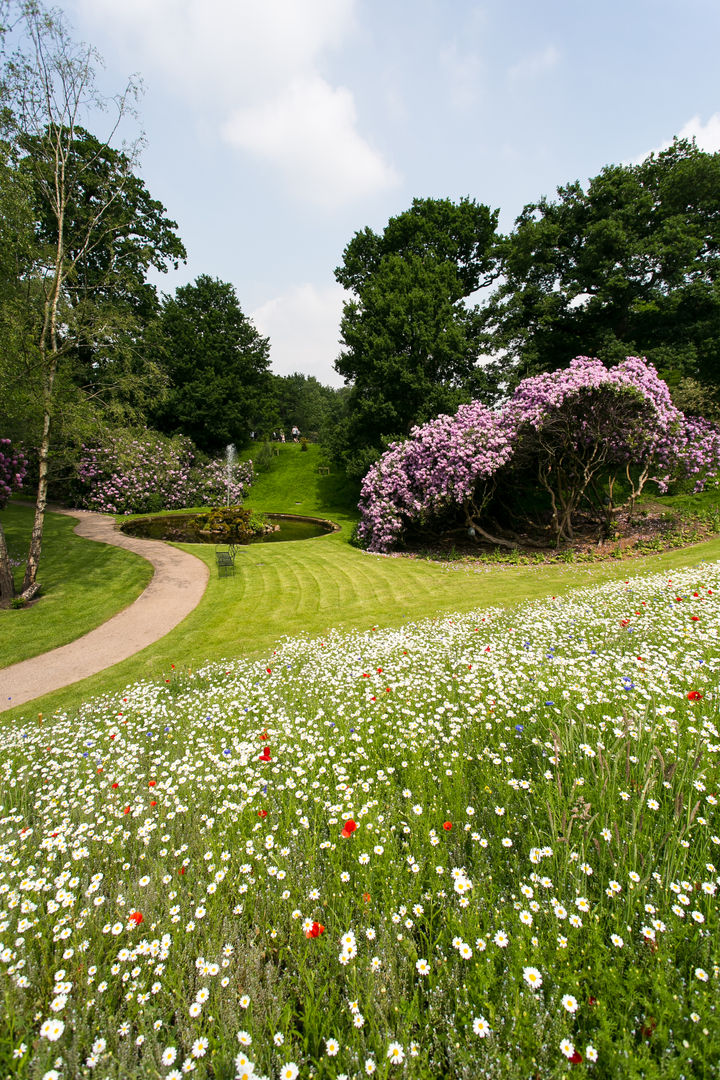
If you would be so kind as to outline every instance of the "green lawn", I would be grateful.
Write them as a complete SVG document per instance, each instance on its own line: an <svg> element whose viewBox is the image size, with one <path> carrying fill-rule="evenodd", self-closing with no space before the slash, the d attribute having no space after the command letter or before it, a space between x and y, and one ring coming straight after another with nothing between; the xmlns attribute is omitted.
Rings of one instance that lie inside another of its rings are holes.
<svg viewBox="0 0 720 1080"><path fill-rule="evenodd" d="M21 610L0 610L0 667L4 667L67 643L95 628L134 601L152 578L152 567L147 561L130 552L94 542L78 536L73 532L76 520L50 512L46 516L42 555L38 577L42 587L42 598L36 603ZM11 556L16 561L25 558L34 512L31 507L11 502L3 513L2 522ZM23 569L20 565L16 570L16 585L20 584Z"/></svg>
<svg viewBox="0 0 720 1080"><path fill-rule="evenodd" d="M284 445L275 467L260 476L246 505L271 512L280 511L331 518L343 527L341 532L302 542L247 546L238 551L235 576L217 578L212 545L177 545L206 560L211 572L208 588L199 606L173 631L141 653L89 679L7 713L4 717L69 708L93 695L119 689L138 679L164 679L172 669L193 669L202 662L240 656L255 657L267 654L282 636L321 635L332 627L344 629L397 625L445 611L468 611L481 606L509 606L526 599L564 593L576 586L720 558L720 537L699 545L632 561L580 565L493 567L476 573L459 565L445 567L418 560L367 554L349 545L348 536L356 518L342 476L318 476L318 447L303 454L297 444ZM70 573L67 582L82 580ZM79 606L75 598L70 612Z"/></svg>

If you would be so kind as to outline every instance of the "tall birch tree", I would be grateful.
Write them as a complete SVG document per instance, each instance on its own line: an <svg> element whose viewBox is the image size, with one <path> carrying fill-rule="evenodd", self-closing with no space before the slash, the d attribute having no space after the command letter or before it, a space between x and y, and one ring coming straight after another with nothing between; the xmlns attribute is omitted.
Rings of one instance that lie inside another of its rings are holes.
<svg viewBox="0 0 720 1080"><path fill-rule="evenodd" d="M114 203L122 197L124 183L130 183L142 138L123 146L124 174L116 175L112 184L96 189L93 203L83 222L82 236L75 235L72 247L67 244L66 230L71 208L95 163L94 158L75 154L76 141L89 120L96 121L101 114L108 117L105 140L98 140L98 155L108 150L126 116L134 117L140 82L132 76L121 93L108 97L97 88L97 71L103 62L94 47L74 42L62 12L45 8L38 0L9 0L0 10L5 31L3 67L0 76L0 116L3 136L30 177L33 187L54 227L52 240L39 245L33 275L40 285L38 330L34 347L42 418L37 449L38 480L33 527L21 593L27 599L38 590L37 573L41 554L57 376L62 357L73 347L72 307L66 297L81 264L104 238L104 223Z"/></svg>

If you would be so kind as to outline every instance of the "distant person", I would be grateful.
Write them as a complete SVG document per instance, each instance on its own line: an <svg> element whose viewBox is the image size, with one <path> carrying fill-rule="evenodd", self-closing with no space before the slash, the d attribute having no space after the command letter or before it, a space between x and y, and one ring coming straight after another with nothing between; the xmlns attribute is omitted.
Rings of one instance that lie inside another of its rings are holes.
<svg viewBox="0 0 720 1080"><path fill-rule="evenodd" d="M293 441L297 443L300 435L299 429L297 427L297 426L293 426L292 431Z"/></svg>
<svg viewBox="0 0 720 1080"><path fill-rule="evenodd" d="M286 441L285 436L284 430L281 430L280 435L280 440L283 444Z"/></svg>

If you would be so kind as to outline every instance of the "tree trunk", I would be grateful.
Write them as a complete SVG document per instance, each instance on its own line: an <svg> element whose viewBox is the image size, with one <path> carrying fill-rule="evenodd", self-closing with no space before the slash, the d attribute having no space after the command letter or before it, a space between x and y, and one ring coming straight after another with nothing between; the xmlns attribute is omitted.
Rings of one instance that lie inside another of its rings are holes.
<svg viewBox="0 0 720 1080"><path fill-rule="evenodd" d="M3 528L0 524L0 607L8 606L15 593L13 575L11 566Z"/></svg>
<svg viewBox="0 0 720 1080"><path fill-rule="evenodd" d="M39 475L33 527L26 565L22 590L24 596L29 591L35 592L36 578L41 552L47 494L50 445L50 434L54 381L59 359L57 329L59 299L64 276L64 166L56 180L58 188L58 211L57 216L58 234L53 282L50 294L45 300L43 324L39 346L43 370L43 428L41 441L38 450Z"/></svg>
<svg viewBox="0 0 720 1080"><path fill-rule="evenodd" d="M495 536L489 533L481 527L471 513L470 509L470 505L467 501L464 505L464 509L466 520L466 527L471 528L478 534L486 540L498 546L506 547L512 549L517 549L518 545L517 543Z"/></svg>
<svg viewBox="0 0 720 1080"><path fill-rule="evenodd" d="M50 435L50 412L46 410L43 425L43 435L39 450L39 475L33 526L26 564L22 590L23 594L35 585L38 567L41 554L45 512L47 497L47 483Z"/></svg>

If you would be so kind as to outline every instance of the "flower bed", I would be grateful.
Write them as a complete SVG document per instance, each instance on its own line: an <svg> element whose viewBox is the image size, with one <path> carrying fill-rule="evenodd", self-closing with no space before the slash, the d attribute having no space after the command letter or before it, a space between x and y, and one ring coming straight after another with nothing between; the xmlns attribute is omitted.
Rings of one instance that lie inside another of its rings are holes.
<svg viewBox="0 0 720 1080"><path fill-rule="evenodd" d="M179 1077L196 1067L199 1075L468 1077L644 1077L711 1076L720 1056L718 887L720 880L718 665L720 564L614 582L504 611L486 610L389 629L284 642L265 662L234 661L194 671L174 670L159 684L140 683L39 724L35 715L4 729L0 738L0 855L5 863L0 894L0 985L8 1018L0 1053L6 1074L33 1078L53 1069L61 1076Z"/></svg>

